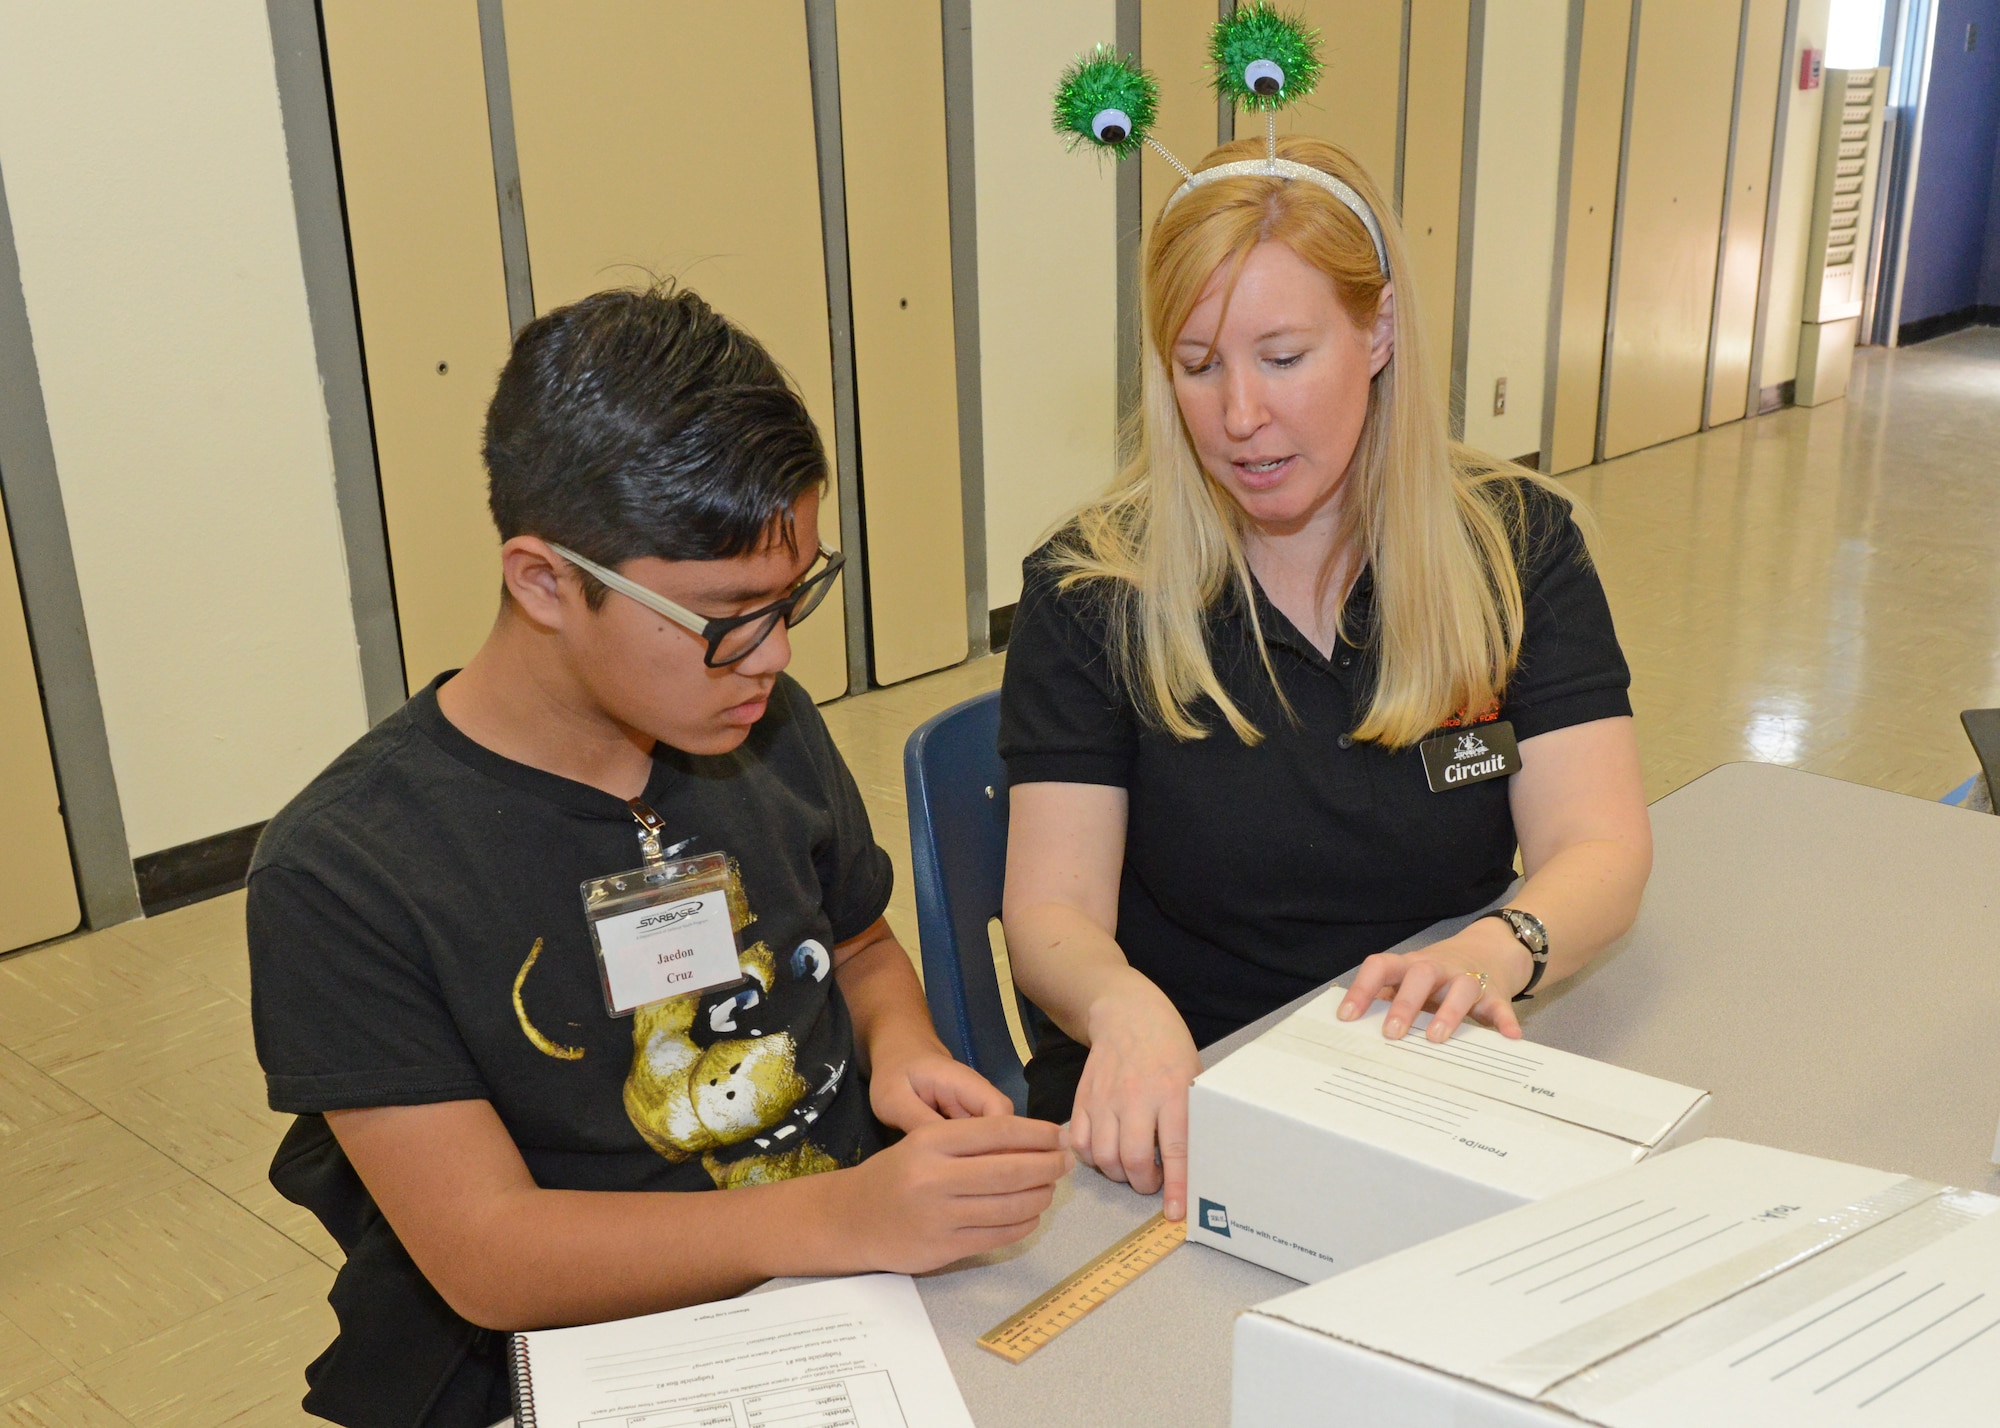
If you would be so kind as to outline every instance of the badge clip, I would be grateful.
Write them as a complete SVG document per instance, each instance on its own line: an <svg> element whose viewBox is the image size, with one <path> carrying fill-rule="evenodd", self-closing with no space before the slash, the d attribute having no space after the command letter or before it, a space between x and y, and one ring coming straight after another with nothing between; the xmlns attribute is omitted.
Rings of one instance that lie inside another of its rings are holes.
<svg viewBox="0 0 2000 1428"><path fill-rule="evenodd" d="M742 982L731 903L728 856L719 852L668 861L660 849L663 824L656 813L638 800L631 801L644 863L639 868L584 881L580 886L586 920L596 952L607 1011L614 1018L626 1016L645 1006Z"/></svg>

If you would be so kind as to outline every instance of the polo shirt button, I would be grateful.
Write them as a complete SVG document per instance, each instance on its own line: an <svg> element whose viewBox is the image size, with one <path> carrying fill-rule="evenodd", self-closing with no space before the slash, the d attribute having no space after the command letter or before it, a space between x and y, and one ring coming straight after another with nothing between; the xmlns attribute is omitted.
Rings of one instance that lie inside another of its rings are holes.
<svg viewBox="0 0 2000 1428"><path fill-rule="evenodd" d="M1343 733L1337 737L1337 744L1340 749L1345 750L1350 749L1354 742L1351 734Z"/></svg>
<svg viewBox="0 0 2000 1428"><path fill-rule="evenodd" d="M1340 657L1338 663L1342 668L1351 667L1353 660L1353 655L1344 653Z"/></svg>

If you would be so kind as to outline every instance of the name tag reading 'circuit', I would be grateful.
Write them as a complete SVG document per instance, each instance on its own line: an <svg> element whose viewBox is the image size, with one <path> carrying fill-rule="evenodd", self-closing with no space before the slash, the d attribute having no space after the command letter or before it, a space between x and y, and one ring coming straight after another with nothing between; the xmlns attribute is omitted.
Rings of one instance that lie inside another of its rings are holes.
<svg viewBox="0 0 2000 1428"><path fill-rule="evenodd" d="M1521 761L1511 722L1498 721L1465 728L1453 729L1423 742L1420 749L1430 790L1438 793L1510 775L1520 771Z"/></svg>
<svg viewBox="0 0 2000 1428"><path fill-rule="evenodd" d="M658 865L584 883L585 912L597 950L607 1010L620 1018L648 1005L742 981L726 879L726 858L712 855L682 863Z"/></svg>

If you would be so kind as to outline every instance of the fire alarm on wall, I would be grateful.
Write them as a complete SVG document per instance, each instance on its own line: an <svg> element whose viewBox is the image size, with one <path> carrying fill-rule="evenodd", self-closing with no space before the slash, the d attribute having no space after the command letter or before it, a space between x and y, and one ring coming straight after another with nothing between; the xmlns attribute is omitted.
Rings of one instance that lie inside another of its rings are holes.
<svg viewBox="0 0 2000 1428"><path fill-rule="evenodd" d="M1823 72L1823 51L1817 48L1808 47L1801 49L1798 86L1802 90L1811 90L1821 87Z"/></svg>

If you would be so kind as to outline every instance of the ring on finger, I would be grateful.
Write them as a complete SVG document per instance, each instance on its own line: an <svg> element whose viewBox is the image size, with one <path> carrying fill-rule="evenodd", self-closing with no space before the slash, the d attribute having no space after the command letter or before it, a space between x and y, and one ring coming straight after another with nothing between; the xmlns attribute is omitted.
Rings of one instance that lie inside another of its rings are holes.
<svg viewBox="0 0 2000 1428"><path fill-rule="evenodd" d="M1479 971L1468 970L1465 974L1476 979L1479 989L1478 996L1483 999L1488 991L1489 979L1489 974Z"/></svg>

